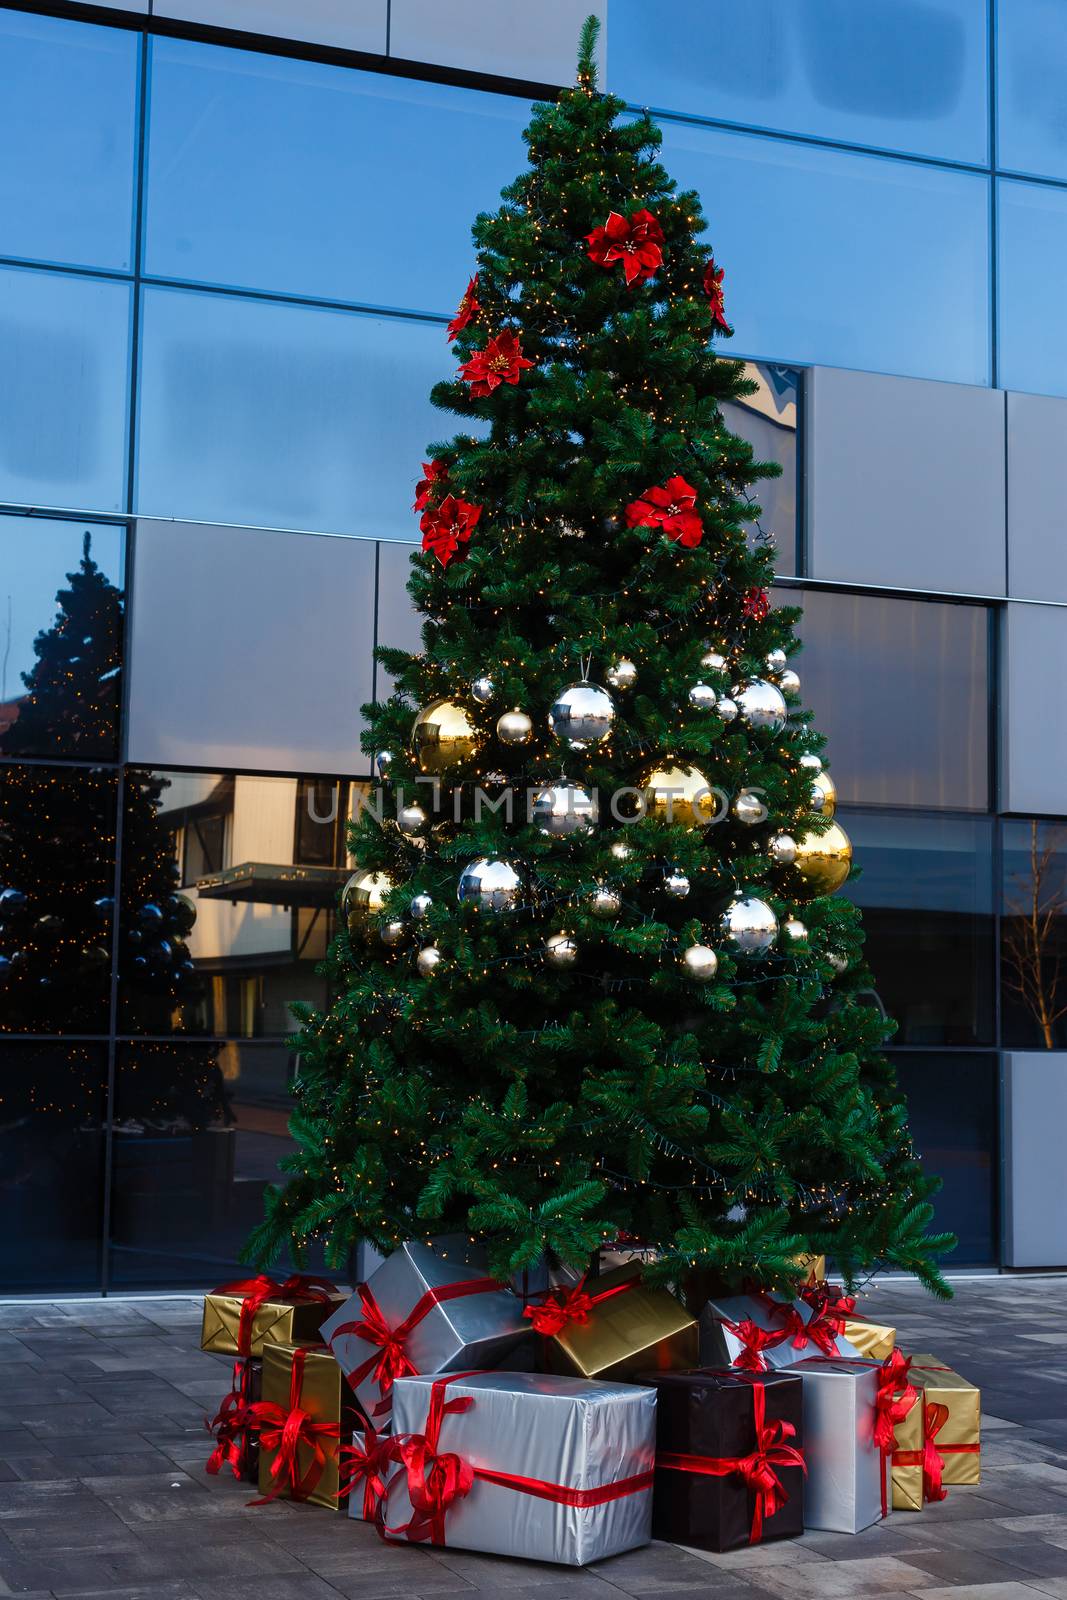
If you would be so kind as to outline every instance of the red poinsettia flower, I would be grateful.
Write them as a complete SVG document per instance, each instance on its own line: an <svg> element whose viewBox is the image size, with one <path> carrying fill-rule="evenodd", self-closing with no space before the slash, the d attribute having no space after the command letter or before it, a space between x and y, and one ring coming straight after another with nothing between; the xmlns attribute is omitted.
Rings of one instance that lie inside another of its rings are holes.
<svg viewBox="0 0 1067 1600"><path fill-rule="evenodd" d="M481 308L476 296L478 281L477 272L470 280L454 316L448 325L446 332L448 341L452 342L461 330L468 325Z"/></svg>
<svg viewBox="0 0 1067 1600"><path fill-rule="evenodd" d="M610 213L605 225L596 228L587 237L587 254L598 265L607 268L619 261L623 263L625 279L628 286L648 281L662 263L662 245L664 237L660 224L650 211L642 209L631 214L629 220L616 212Z"/></svg>
<svg viewBox="0 0 1067 1600"><path fill-rule="evenodd" d="M756 621L763 621L769 613L769 598L766 590L754 587L745 592L742 602L742 611L745 616Z"/></svg>
<svg viewBox="0 0 1067 1600"><path fill-rule="evenodd" d="M674 476L663 486L654 486L644 491L641 497L627 506L625 514L628 526L660 526L672 541L680 542L684 548L693 548L701 543L703 531L702 519L695 511L696 492L681 476Z"/></svg>
<svg viewBox="0 0 1067 1600"><path fill-rule="evenodd" d="M517 385L522 369L533 367L535 362L522 356L520 340L512 329L506 329L495 338L490 340L483 350L476 351L471 358L460 366L460 374L471 386L470 392L473 397L484 397L490 394L502 383Z"/></svg>
<svg viewBox="0 0 1067 1600"><path fill-rule="evenodd" d="M422 463L423 477L417 482L416 495L412 509L417 511L422 510L428 505L435 488L448 479L448 463L442 459L436 458L431 461Z"/></svg>
<svg viewBox="0 0 1067 1600"><path fill-rule="evenodd" d="M469 503L448 494L439 506L427 508L420 520L420 529L423 535L422 547L424 551L432 552L444 568L460 551L460 546L469 542L472 531L479 519L483 508L480 504Z"/></svg>
<svg viewBox="0 0 1067 1600"><path fill-rule="evenodd" d="M709 300L714 323L726 334L731 334L732 330L727 322L725 315L723 290L724 268L716 268L713 256L708 262L703 279L703 288Z"/></svg>

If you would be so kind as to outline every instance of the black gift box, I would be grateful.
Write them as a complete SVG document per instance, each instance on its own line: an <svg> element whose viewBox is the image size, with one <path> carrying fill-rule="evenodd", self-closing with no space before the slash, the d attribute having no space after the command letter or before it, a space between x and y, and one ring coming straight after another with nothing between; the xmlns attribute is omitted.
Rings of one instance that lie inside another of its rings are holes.
<svg viewBox="0 0 1067 1600"><path fill-rule="evenodd" d="M657 1389L657 1463L654 1488L653 1538L721 1553L750 1544L756 1497L737 1472L720 1477L660 1466L659 1456L668 1452L703 1458L734 1459L750 1455L756 1448L753 1388L760 1385L765 1395L765 1421L791 1423L797 1432L786 1443L802 1449L803 1380L784 1371L752 1374L712 1369L641 1374L636 1380ZM797 1537L803 1532L803 1469L798 1466L775 1466L775 1471L788 1498L776 1514L763 1520L762 1540Z"/></svg>

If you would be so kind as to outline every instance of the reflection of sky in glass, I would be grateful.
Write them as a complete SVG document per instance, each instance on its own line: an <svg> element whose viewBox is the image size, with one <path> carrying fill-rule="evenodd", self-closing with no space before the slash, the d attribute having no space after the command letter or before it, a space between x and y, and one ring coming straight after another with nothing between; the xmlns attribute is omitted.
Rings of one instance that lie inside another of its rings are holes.
<svg viewBox="0 0 1067 1600"><path fill-rule="evenodd" d="M39 632L50 627L56 617L56 591L67 587L67 574L76 570L81 561L84 533L92 534L91 557L114 585L123 587L123 530L116 526L70 521L1 517L0 522L0 704L25 692L20 674L30 670L36 659L32 645Z"/></svg>

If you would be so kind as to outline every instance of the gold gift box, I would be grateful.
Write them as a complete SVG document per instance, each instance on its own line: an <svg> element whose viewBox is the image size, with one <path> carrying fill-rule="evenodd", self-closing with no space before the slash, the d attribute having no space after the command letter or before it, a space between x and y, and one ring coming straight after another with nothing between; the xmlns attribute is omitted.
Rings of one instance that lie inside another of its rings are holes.
<svg viewBox="0 0 1067 1600"><path fill-rule="evenodd" d="M878 1324L861 1319L847 1319L844 1324L843 1335L864 1357L882 1361L892 1354L896 1346L896 1330L892 1327Z"/></svg>
<svg viewBox="0 0 1067 1600"><path fill-rule="evenodd" d="M315 1423L337 1423L340 1437L320 1439L326 1459L319 1481L307 1497L307 1502L330 1509L339 1509L347 1497L341 1494L339 1486L339 1448L342 1442L350 1444L354 1428L364 1425L353 1395L331 1351L324 1346L309 1349L305 1346L304 1368L299 1394L299 1406ZM263 1352L262 1401L274 1403L287 1413L290 1407L292 1367L297 1345L271 1344ZM277 1486L270 1469L277 1453L261 1442L259 1465L259 1489L261 1494L270 1494ZM314 1446L300 1442L297 1452L298 1471L302 1479L314 1461ZM287 1490L279 1498L292 1498Z"/></svg>
<svg viewBox="0 0 1067 1600"><path fill-rule="evenodd" d="M827 1272L826 1255L817 1255L806 1253L793 1258L799 1272L803 1274L806 1286L813 1286L826 1280Z"/></svg>
<svg viewBox="0 0 1067 1600"><path fill-rule="evenodd" d="M633 1280L635 1286L592 1307L587 1322L570 1324L547 1341L547 1364L552 1372L601 1380L626 1380L642 1372L688 1369L698 1364L698 1323L666 1289L642 1285L639 1269L628 1265L588 1281L586 1291L593 1296L625 1280Z"/></svg>
<svg viewBox="0 0 1067 1600"><path fill-rule="evenodd" d="M946 1485L974 1485L980 1483L980 1420L981 1402L979 1389L930 1354L913 1355L909 1376L914 1385L922 1388L925 1404L937 1403L948 1407L948 1417L934 1438L934 1444L943 1457L942 1481Z"/></svg>
<svg viewBox="0 0 1067 1600"><path fill-rule="evenodd" d="M319 1343L319 1328L347 1298L345 1294L330 1295L328 1305L319 1300L297 1303L267 1300L253 1315L250 1352L239 1351L238 1337L243 1299L240 1295L214 1292L205 1295L201 1342L202 1350L231 1355L246 1354L261 1358L266 1345Z"/></svg>
<svg viewBox="0 0 1067 1600"><path fill-rule="evenodd" d="M923 1397L920 1390L915 1403L905 1417L895 1425L891 1472L892 1510L922 1511L923 1507L923 1474L921 1462L923 1441ZM907 1465L897 1463L898 1454L914 1454L918 1459Z"/></svg>

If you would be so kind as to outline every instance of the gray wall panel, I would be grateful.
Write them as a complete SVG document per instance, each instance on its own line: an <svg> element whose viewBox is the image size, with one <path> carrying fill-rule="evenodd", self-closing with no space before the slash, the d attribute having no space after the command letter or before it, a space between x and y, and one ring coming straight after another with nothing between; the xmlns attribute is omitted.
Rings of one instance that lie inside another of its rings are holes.
<svg viewBox="0 0 1067 1600"><path fill-rule="evenodd" d="M371 698L375 545L373 541L142 520L137 524L128 658L130 678L129 759L137 763L346 775L365 773L367 764L359 749L360 705Z"/></svg>
<svg viewBox="0 0 1067 1600"><path fill-rule="evenodd" d="M1021 814L1067 815L1067 698L1059 688L1067 679L1067 608L1009 603L1004 610L1001 646L1000 751L1000 809Z"/></svg>
<svg viewBox="0 0 1067 1600"><path fill-rule="evenodd" d="M1008 593L1015 598L1067 601L1067 400L1035 395L1012 393L1007 396L1008 493Z"/></svg>
<svg viewBox="0 0 1067 1600"><path fill-rule="evenodd" d="M1003 1078L1005 1186L1004 1264L1013 1268L1067 1266L1067 1194L1063 1182L1063 1131L1067 1123L1067 1054L1060 1052L1011 1052L1004 1056Z"/></svg>
<svg viewBox="0 0 1067 1600"><path fill-rule="evenodd" d="M387 0L154 0L153 15L360 51L385 54Z"/></svg>
<svg viewBox="0 0 1067 1600"><path fill-rule="evenodd" d="M406 591L411 555L415 545L383 542L379 546L379 567L377 644L417 652L422 650L421 629L422 621ZM380 665L377 670L377 690L379 699L387 699L391 691L391 680Z"/></svg>
<svg viewBox="0 0 1067 1600"><path fill-rule="evenodd" d="M392 0L390 22L390 54L395 57L567 86L574 81L579 30L586 15L596 12L603 21L599 50L601 75L603 81L607 0L598 0L578 6L568 0L455 0Z"/></svg>
<svg viewBox="0 0 1067 1600"><path fill-rule="evenodd" d="M989 389L817 367L808 374L808 415L806 433L808 574L822 579L998 597L1005 594L1004 397Z"/></svg>

